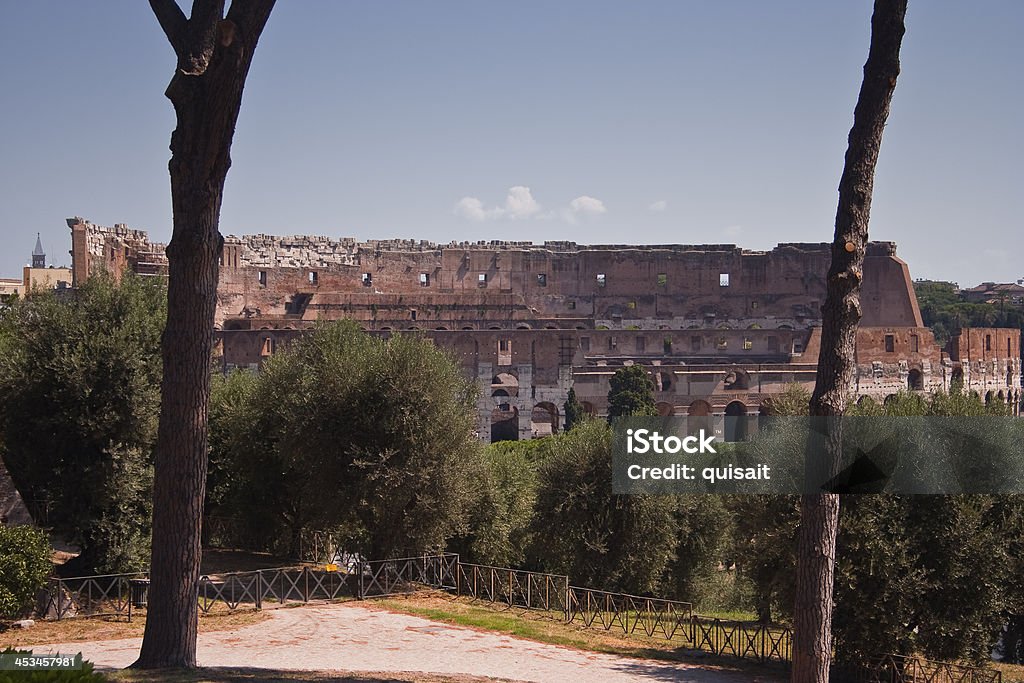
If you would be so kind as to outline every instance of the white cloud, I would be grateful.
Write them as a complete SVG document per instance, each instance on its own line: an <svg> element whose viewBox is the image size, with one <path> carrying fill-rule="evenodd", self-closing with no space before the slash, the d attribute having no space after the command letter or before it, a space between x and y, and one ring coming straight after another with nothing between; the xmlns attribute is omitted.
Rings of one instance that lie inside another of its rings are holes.
<svg viewBox="0 0 1024 683"><path fill-rule="evenodd" d="M509 189L505 202L503 213L513 218L526 218L534 215L540 212L541 208L540 204L533 198L529 187L521 186L514 186Z"/></svg>
<svg viewBox="0 0 1024 683"><path fill-rule="evenodd" d="M456 205L454 211L456 214L468 219L476 221L484 221L487 217L487 213L484 209L481 201L476 198L467 196L461 199Z"/></svg>
<svg viewBox="0 0 1024 683"><path fill-rule="evenodd" d="M503 204L487 208L479 198L468 196L464 197L456 203L453 210L455 214L469 220L479 222L503 219L520 220L550 220L560 217L565 221L573 224L577 222L579 216L594 216L607 213L607 209L601 200L586 195L582 195L572 200L567 207L557 210L545 209L533 196L530 187L520 185L509 188Z"/></svg>
<svg viewBox="0 0 1024 683"><path fill-rule="evenodd" d="M490 208L485 208L481 200L477 198L468 196L463 198L455 205L454 213L470 220L477 221L493 220L505 217L514 219L534 217L541 212L541 205L533 198L530 188L525 186L516 186L509 188L504 205Z"/></svg>
<svg viewBox="0 0 1024 683"><path fill-rule="evenodd" d="M653 212L664 212L667 208L667 200L659 200L652 203L648 206L648 209Z"/></svg>
<svg viewBox="0 0 1024 683"><path fill-rule="evenodd" d="M607 213L607 209L602 201L593 197L584 195L573 199L570 203L570 210L575 214L579 214L598 215Z"/></svg>

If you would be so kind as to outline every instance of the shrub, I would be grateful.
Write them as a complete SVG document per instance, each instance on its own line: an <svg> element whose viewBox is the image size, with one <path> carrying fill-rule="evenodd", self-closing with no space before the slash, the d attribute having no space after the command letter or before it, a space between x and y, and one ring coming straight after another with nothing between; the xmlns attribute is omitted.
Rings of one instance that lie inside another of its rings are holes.
<svg viewBox="0 0 1024 683"><path fill-rule="evenodd" d="M0 526L0 618L16 618L22 615L31 605L36 594L44 585L52 569L51 557L52 553L47 535L39 529L26 526L10 527Z"/></svg>

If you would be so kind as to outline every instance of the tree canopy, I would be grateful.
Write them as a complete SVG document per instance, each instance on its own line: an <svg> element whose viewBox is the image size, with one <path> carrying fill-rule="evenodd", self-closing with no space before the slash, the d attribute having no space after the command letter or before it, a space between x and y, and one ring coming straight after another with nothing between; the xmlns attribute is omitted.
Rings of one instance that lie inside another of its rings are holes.
<svg viewBox="0 0 1024 683"><path fill-rule="evenodd" d="M255 378L231 379L214 393L213 415L225 422L215 427L211 468L229 469L236 477L233 491L224 491L225 481L215 482L222 500L248 512L272 517L295 534L303 528L342 527L351 547L375 558L443 549L448 539L462 531L484 476L476 435L476 386L465 378L452 356L422 338L404 334L385 339L369 336L350 321L322 325L270 359Z"/></svg>
<svg viewBox="0 0 1024 683"><path fill-rule="evenodd" d="M66 540L81 547L75 570L105 572L136 570L145 565L150 533L150 490L161 372L159 345L166 313L166 291L160 283L126 273L118 285L110 276L95 275L74 292L35 292L0 314L0 392L6 398L0 405L0 441L9 471L34 513Z"/></svg>

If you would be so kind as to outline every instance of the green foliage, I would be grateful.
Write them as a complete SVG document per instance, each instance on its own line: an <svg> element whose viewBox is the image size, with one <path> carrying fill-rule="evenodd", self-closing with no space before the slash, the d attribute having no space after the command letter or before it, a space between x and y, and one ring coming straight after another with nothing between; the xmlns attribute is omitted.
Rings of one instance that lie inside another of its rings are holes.
<svg viewBox="0 0 1024 683"><path fill-rule="evenodd" d="M368 336L350 321L321 326L269 360L255 378L233 377L217 388L213 413L221 421L211 442L211 461L216 470L233 473L233 483L216 478L218 500L224 512L238 511L243 518L267 520L290 531L296 543L301 528L340 528L347 533L350 548L376 558L443 549L448 539L464 531L472 503L477 499L487 475L475 436L475 385L465 379L452 356L416 335L396 335L386 340Z"/></svg>
<svg viewBox="0 0 1024 683"><path fill-rule="evenodd" d="M618 369L610 381L610 389L608 395L608 416L610 420L616 417L637 416L654 416L658 414L653 395L654 389L654 382L644 367L639 365L633 365Z"/></svg>
<svg viewBox="0 0 1024 683"><path fill-rule="evenodd" d="M532 523L537 490L538 464L550 439L500 442L487 447L484 454L487 467L482 493L473 510L468 541L460 551L466 561L505 567L523 566L527 561L527 553L533 538Z"/></svg>
<svg viewBox="0 0 1024 683"><path fill-rule="evenodd" d="M12 671L0 671L0 683L101 683L107 681L106 677L95 671L93 663L83 660L81 669L48 669ZM0 654L30 656L34 653L30 650L16 650L9 647Z"/></svg>
<svg viewBox="0 0 1024 683"><path fill-rule="evenodd" d="M11 527L0 525L0 618L14 619L20 616L31 607L36 594L44 585L53 568L51 560L52 554L49 539L46 533L33 527L23 526Z"/></svg>
<svg viewBox="0 0 1024 683"><path fill-rule="evenodd" d="M74 292L39 292L19 301L0 315L0 393L6 398L0 406L0 439L9 471L30 505L39 510L48 501L47 523L61 536L82 548L75 571L115 572L141 568L148 556L152 451L155 442L162 366L158 348L166 315L166 293L161 283L126 274L119 285L107 276L95 276Z"/></svg>
<svg viewBox="0 0 1024 683"><path fill-rule="evenodd" d="M1024 330L1024 309L1003 302L997 303L968 303L963 300L955 284L946 282L918 281L913 284L924 324L931 328L939 344L944 344L960 329L966 327L1009 327Z"/></svg>
<svg viewBox="0 0 1024 683"><path fill-rule="evenodd" d="M566 401L563 406L564 412L564 430L567 431L580 423L586 416L583 406L579 401L573 387L569 389Z"/></svg>
<svg viewBox="0 0 1024 683"><path fill-rule="evenodd" d="M678 543L678 527L674 499L645 495L613 495L611 491L611 428L603 421L590 420L550 441L551 455L541 464L534 522L536 555L545 570L569 575L579 585L636 593L651 593L658 589Z"/></svg>
<svg viewBox="0 0 1024 683"><path fill-rule="evenodd" d="M733 520L722 496L695 495L675 496L675 523L678 541L673 558L668 565L665 586L672 597L695 603L703 610L728 608L734 606L733 596L721 594L721 564L732 534Z"/></svg>

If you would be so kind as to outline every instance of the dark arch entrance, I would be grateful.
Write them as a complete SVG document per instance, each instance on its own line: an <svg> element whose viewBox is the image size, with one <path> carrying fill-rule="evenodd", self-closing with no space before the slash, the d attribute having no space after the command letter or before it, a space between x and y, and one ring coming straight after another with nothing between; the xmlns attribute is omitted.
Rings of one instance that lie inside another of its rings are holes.
<svg viewBox="0 0 1024 683"><path fill-rule="evenodd" d="M728 442L745 441L748 435L747 410L746 405L739 401L732 401L726 406L725 413L725 440Z"/></svg>

